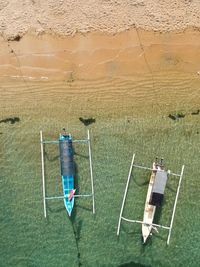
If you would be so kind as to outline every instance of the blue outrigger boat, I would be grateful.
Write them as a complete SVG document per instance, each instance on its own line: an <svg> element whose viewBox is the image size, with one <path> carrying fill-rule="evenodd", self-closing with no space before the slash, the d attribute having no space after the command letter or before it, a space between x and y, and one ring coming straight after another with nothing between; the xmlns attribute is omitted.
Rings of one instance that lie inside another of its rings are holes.
<svg viewBox="0 0 200 267"><path fill-rule="evenodd" d="M74 160L73 156L74 156L72 144L72 139L71 134L67 134L64 130L64 134L60 134L59 140L60 160L62 181L64 200L64 204L69 216L71 216L72 211L74 206L74 195L75 191L74 186L74 179L75 175Z"/></svg>

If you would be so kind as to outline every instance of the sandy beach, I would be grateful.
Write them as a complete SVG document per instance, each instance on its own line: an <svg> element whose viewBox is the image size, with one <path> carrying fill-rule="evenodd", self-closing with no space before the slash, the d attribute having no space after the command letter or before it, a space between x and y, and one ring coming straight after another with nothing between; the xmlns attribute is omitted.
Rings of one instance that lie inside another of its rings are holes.
<svg viewBox="0 0 200 267"><path fill-rule="evenodd" d="M2 0L0 6L0 79L11 78L34 80L57 80L94 79L107 77L112 78L124 76L130 76L136 73L154 72L162 70L174 70L198 73L200 69L199 60L200 55L199 50L200 37L198 29L200 25L200 1L166 1L138 0L130 1L114 0L108 1L104 0L98 1L90 0L86 2L82 1L42 1L36 0L18 1L14 0L10 1Z"/></svg>
<svg viewBox="0 0 200 267"><path fill-rule="evenodd" d="M198 29L200 22L200 2L196 1L156 1L146 0L124 1L119 0L105 1L95 1L91 0L86 2L68 1L60 1L56 2L51 0L45 1L29 0L19 2L15 0L10 1L2 0L0 6L0 79L48 80L65 80L88 79L130 77L137 73L149 73L172 70L196 73L200 70L199 60L200 56L200 35Z"/></svg>
<svg viewBox="0 0 200 267"><path fill-rule="evenodd" d="M146 30L150 30L163 32L176 31L182 31L189 27L199 28L200 24L200 4L198 0L177 0L173 1L167 0L162 1L156 0L104 0L96 1L92 0L84 1L69 0L67 1L61 0L57 1L49 0L44 1L38 0L26 0L22 1L12 0L2 0L0 4L0 31L6 38L11 40L18 36L22 36L28 32L32 31L38 34L47 33L56 34L64 36L69 35L73 35L77 33L85 33L97 31L103 32L109 34L115 34L133 28L141 28Z"/></svg>

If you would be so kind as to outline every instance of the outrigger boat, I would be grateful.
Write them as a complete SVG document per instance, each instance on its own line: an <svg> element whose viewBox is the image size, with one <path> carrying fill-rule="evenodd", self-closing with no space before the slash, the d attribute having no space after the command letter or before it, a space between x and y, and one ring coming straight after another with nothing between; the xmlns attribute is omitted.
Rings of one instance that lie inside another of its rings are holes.
<svg viewBox="0 0 200 267"><path fill-rule="evenodd" d="M41 130L40 133L41 157L42 177L43 199L44 217L47 218L47 211L46 202L47 200L64 199L64 204L66 209L69 216L71 216L74 206L75 198L84 197L92 197L92 211L95 215L95 208L94 187L93 178L92 159L90 135L89 129L87 132L87 138L79 140L74 140L70 134L65 132L67 131L63 127L63 133L59 135L59 140L43 140L43 135ZM60 157L60 167L62 180L63 194L62 196L46 196L45 169L45 164L44 160L45 150L44 144L54 144L59 145ZM83 194L75 194L76 189L74 188L75 186L74 179L75 181L75 167L74 158L73 143L80 144L88 144L88 150L89 158L88 156L89 163L91 183L91 193Z"/></svg>
<svg viewBox="0 0 200 267"><path fill-rule="evenodd" d="M151 174L147 193L144 212L143 218L142 229L143 242L145 243L147 239L151 233L152 229L157 229L152 225L153 223L154 217L157 205L158 206L160 206L163 199L164 190L166 185L167 179L167 173L164 169L163 163L163 159L162 158L160 164L158 163L156 158L156 162L153 163L152 173Z"/></svg>
<svg viewBox="0 0 200 267"><path fill-rule="evenodd" d="M152 229L158 230L155 228L157 227L168 230L167 244L169 245L174 218L179 193L184 170L184 165L182 165L181 173L177 174L170 171L170 170L166 171L163 164L163 160L162 157L160 163L157 162L157 157L155 162L151 168L135 164L134 165L135 156L134 152L133 154L130 167L128 175L125 189L122 202L119 218L117 230L117 235L119 237L121 224L122 220L131 223L138 223L142 225L142 234L144 243L145 243L150 234ZM129 185L132 174L133 168L137 168L151 171L150 181L149 182L145 205L143 220L130 219L123 216L123 212L126 200ZM169 175L172 176L179 177L179 180L174 203L170 224L169 226L161 225L153 223L156 207L160 207L164 196L164 192L167 180Z"/></svg>
<svg viewBox="0 0 200 267"><path fill-rule="evenodd" d="M74 184L74 175L75 177L74 165L72 141L72 137L71 134L67 134L64 130L64 134L60 134L59 140L59 144L61 169L62 182L64 199L64 204L69 216L71 216L72 211L74 206L74 195L75 191Z"/></svg>

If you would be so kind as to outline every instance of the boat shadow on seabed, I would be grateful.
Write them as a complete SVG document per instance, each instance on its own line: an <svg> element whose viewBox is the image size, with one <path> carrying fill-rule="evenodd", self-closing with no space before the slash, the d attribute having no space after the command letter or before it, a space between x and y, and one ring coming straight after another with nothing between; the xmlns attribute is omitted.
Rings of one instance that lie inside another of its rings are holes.
<svg viewBox="0 0 200 267"><path fill-rule="evenodd" d="M81 259L81 254L79 246L79 242L81 237L81 231L83 223L83 222L82 218L81 220L76 218L77 211L77 207L91 212L92 210L92 209L79 204L77 206L77 203L75 201L73 211L70 218L69 216L69 218L71 222L75 240L76 244L77 252L77 263L78 267L80 267L82 266ZM74 160L75 177L74 182L74 187L76 190L76 194L78 195L80 194L79 189L79 184L78 182L80 177L79 176L78 166L77 165ZM86 156L82 154L76 153L74 149L74 155L76 155L79 157L81 157L88 160L90 156Z"/></svg>

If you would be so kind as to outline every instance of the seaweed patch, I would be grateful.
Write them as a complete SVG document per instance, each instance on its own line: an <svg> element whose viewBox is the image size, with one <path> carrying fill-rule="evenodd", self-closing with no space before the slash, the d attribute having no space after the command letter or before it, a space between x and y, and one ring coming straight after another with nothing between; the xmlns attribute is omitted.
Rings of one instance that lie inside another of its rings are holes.
<svg viewBox="0 0 200 267"><path fill-rule="evenodd" d="M185 114L181 113L178 113L174 114L169 114L168 117L173 120L179 120L180 118L184 118L185 116Z"/></svg>
<svg viewBox="0 0 200 267"><path fill-rule="evenodd" d="M11 117L9 118L5 118L7 119L0 120L0 123L6 123L15 124L16 122L20 122L20 118L18 117Z"/></svg>
<svg viewBox="0 0 200 267"><path fill-rule="evenodd" d="M86 126L90 125L91 124L96 122L96 119L94 118L89 118L85 119L81 117L79 117L79 120Z"/></svg>
<svg viewBox="0 0 200 267"><path fill-rule="evenodd" d="M197 111L194 111L190 114L193 115L198 115L200 112L199 108Z"/></svg>
<svg viewBox="0 0 200 267"><path fill-rule="evenodd" d="M11 36L6 39L9 41L17 41L17 42L21 40L22 36L21 37L18 33L17 35Z"/></svg>
<svg viewBox="0 0 200 267"><path fill-rule="evenodd" d="M75 217L73 217L71 221L74 235L76 244L77 252L77 259L78 267L81 267L82 265L81 259L81 255L79 247L80 234L82 226L82 221L80 221L77 223L74 221Z"/></svg>
<svg viewBox="0 0 200 267"><path fill-rule="evenodd" d="M133 262L128 262L130 263L125 263L119 266L120 267L152 267L149 265L145 265Z"/></svg>

